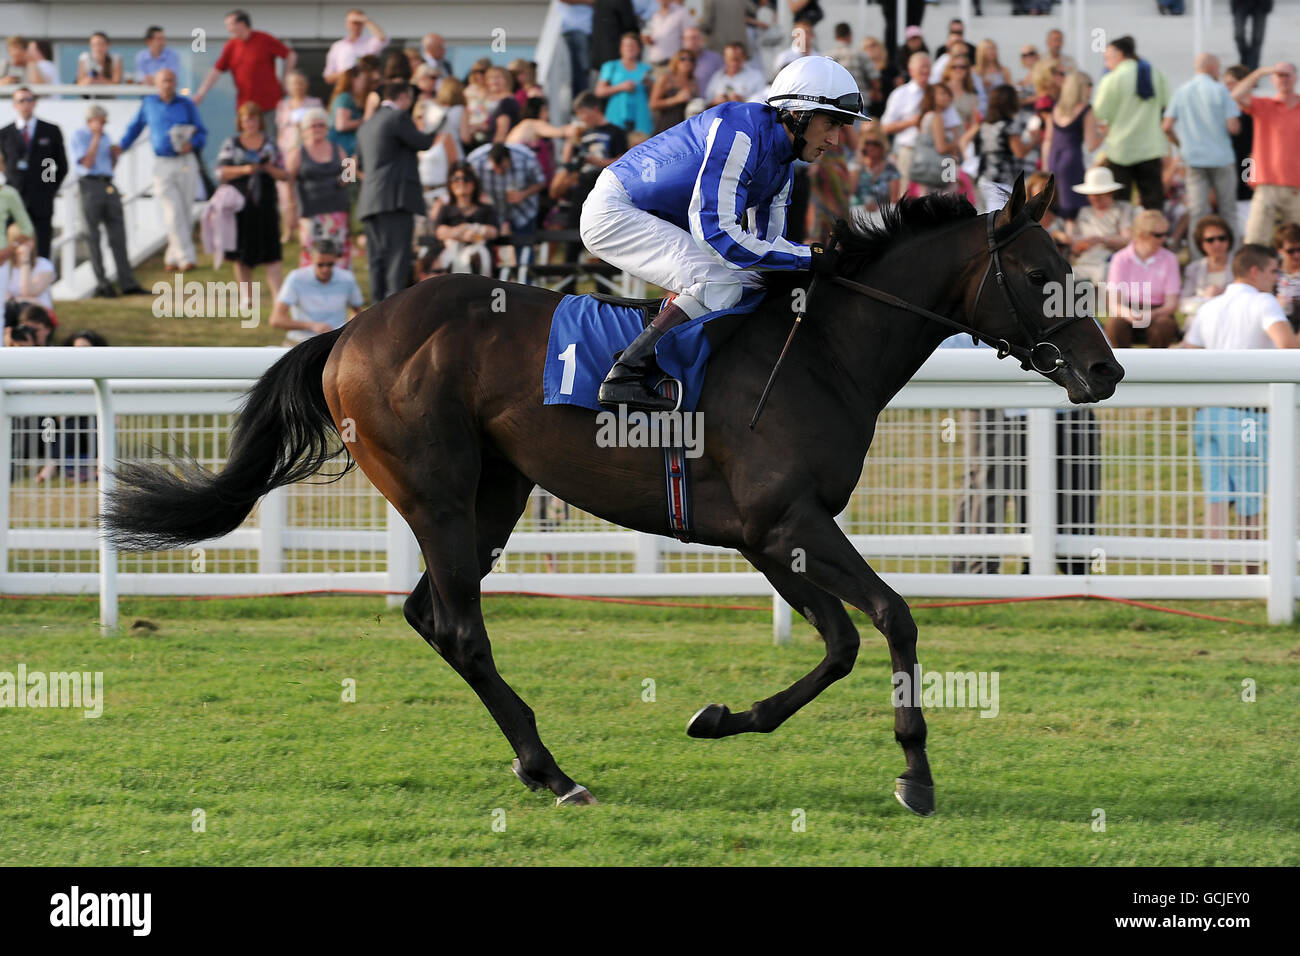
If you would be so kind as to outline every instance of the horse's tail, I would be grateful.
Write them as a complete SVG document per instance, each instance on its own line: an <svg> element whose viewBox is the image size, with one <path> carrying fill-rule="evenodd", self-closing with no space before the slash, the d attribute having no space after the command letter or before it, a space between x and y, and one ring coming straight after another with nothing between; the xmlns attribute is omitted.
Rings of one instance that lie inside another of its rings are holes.
<svg viewBox="0 0 1300 956"><path fill-rule="evenodd" d="M178 474L158 465L122 464L114 471L116 482L103 515L106 537L119 548L130 550L166 550L225 535L239 527L260 498L274 488L305 479L346 449L339 437L324 397L321 373L342 329L313 337L296 346L265 372L244 400L232 432L230 452L225 468L215 475L192 462L169 457ZM336 479L356 465L349 457L346 467L331 478Z"/></svg>

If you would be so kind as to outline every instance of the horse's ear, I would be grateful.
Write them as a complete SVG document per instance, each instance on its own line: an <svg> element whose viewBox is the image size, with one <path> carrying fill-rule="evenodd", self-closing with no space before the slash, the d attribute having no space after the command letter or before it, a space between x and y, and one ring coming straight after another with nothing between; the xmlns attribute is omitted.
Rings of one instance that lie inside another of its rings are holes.
<svg viewBox="0 0 1300 956"><path fill-rule="evenodd" d="M995 224L1000 227L1013 221L1025 207L1025 201L1024 175L1022 171L1018 176L1005 205L998 215Z"/></svg>
<svg viewBox="0 0 1300 956"><path fill-rule="evenodd" d="M1040 221L1049 208L1054 196L1055 186L1054 175L1049 175L1049 179L1043 189L1036 195L1027 200L1026 205L1029 214L1034 221Z"/></svg>

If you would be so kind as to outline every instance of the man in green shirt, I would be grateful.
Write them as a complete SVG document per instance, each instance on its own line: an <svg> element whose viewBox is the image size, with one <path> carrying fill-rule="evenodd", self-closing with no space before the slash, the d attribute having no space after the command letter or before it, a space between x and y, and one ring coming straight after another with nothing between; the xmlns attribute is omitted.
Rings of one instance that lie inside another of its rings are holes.
<svg viewBox="0 0 1300 956"><path fill-rule="evenodd" d="M1171 99L1166 78L1148 63L1137 59L1133 37L1122 35L1105 47L1105 62L1109 71L1098 83L1092 106L1097 122L1106 126L1107 130L1103 147L1107 164L1116 180L1129 191L1136 184L1143 208L1160 210L1163 206L1162 160L1169 144L1162 128L1163 114Z"/></svg>

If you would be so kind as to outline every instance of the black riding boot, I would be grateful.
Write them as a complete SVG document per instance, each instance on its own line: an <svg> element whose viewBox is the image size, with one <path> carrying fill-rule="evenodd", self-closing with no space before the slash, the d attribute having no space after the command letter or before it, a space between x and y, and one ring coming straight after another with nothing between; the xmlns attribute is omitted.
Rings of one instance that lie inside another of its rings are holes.
<svg viewBox="0 0 1300 956"><path fill-rule="evenodd" d="M655 382L650 379L658 370L654 360L656 343L666 332L690 318L673 303L669 303L623 352L599 388L597 402L606 407L625 405L634 410L653 411L671 411L677 406L675 402L660 395L653 388Z"/></svg>

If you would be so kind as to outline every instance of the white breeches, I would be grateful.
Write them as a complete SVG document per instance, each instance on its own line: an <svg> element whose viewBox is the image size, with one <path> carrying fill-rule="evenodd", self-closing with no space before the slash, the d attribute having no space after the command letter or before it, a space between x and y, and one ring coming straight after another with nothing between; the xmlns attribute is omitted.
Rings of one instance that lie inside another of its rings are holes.
<svg viewBox="0 0 1300 956"><path fill-rule="evenodd" d="M601 173L581 210L580 235L588 251L600 259L630 274L678 295L674 303L691 318L734 306L748 287L763 285L758 271L736 269L727 265L714 253L701 247L688 232L635 206L615 174L607 169Z"/></svg>

